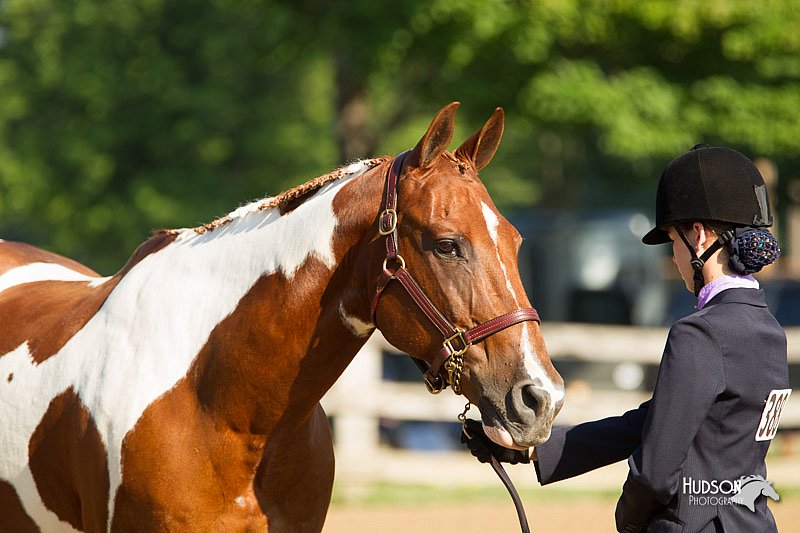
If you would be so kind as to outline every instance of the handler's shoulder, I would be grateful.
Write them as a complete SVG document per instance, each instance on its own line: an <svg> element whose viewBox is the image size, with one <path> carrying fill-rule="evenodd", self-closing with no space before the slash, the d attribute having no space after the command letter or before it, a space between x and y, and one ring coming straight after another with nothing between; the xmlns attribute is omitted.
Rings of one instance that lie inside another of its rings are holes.
<svg viewBox="0 0 800 533"><path fill-rule="evenodd" d="M710 314L707 309L704 309L682 318L675 322L669 330L668 343L677 343L688 342L695 343L699 341L716 342L716 337L714 333L716 320L713 313Z"/></svg>
<svg viewBox="0 0 800 533"><path fill-rule="evenodd" d="M670 329L672 330L679 329L677 330L685 329L709 327L711 322L712 322L717 318L710 308L704 308L682 318L676 321Z"/></svg>

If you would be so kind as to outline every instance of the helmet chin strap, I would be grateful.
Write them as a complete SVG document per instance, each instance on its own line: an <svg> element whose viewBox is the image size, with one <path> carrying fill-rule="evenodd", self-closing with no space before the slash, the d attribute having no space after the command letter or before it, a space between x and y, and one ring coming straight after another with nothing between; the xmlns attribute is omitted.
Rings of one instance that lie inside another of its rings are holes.
<svg viewBox="0 0 800 533"><path fill-rule="evenodd" d="M673 227L681 238L689 250L691 257L690 263L694 272L694 295L698 296L700 291L705 284L702 270L706 262L711 256L725 244L732 239L734 232L730 230L722 233L718 236L716 241L698 257L693 247L684 233L676 223Z"/></svg>

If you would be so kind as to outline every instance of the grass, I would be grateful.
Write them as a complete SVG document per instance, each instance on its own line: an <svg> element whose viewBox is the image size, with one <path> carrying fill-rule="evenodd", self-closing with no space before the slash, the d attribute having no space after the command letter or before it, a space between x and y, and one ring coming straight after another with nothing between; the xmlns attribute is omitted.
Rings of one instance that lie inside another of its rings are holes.
<svg viewBox="0 0 800 533"><path fill-rule="evenodd" d="M404 485L384 483L376 483L356 491L346 490L338 486L334 487L332 505L389 506L432 505L452 502L465 503L465 502L510 501L510 497L504 487L467 487L447 488L423 485ZM545 490L537 489L519 490L523 500L590 499L605 500L618 498L619 491L584 491L551 489Z"/></svg>
<svg viewBox="0 0 800 533"><path fill-rule="evenodd" d="M394 506L413 506L436 505L456 502L460 503L498 501L510 501L510 497L503 487L468 487L446 488L437 486L392 484L388 483L376 483L356 490L347 490L340 486L334 486L332 506L347 506L351 505L369 507ZM522 501L594 500L604 501L615 500L620 496L620 490L568 490L549 487L545 490L537 489L519 490ZM782 500L797 501L800 497L800 486L778 486L777 488Z"/></svg>

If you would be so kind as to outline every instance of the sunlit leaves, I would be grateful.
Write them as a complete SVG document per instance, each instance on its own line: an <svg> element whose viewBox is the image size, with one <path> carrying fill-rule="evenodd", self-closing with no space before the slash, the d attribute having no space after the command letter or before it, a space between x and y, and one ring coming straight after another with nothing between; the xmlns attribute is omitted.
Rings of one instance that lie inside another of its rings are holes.
<svg viewBox="0 0 800 533"><path fill-rule="evenodd" d="M0 0L0 238L23 238L85 260L104 272L115 270L153 227L195 225L227 212L243 201L277 192L343 163L336 137L343 86L356 87L365 97L365 129L374 153L395 153L414 145L436 109L453 100L463 101L457 117L456 142L478 128L496 106L505 107L509 123L499 152L482 176L500 207L650 204L657 172L672 157L699 141L730 145L752 155L774 157L785 177L800 174L800 123L800 8L791 0L398 0L390 4L368 0L337 2L314 0Z"/></svg>

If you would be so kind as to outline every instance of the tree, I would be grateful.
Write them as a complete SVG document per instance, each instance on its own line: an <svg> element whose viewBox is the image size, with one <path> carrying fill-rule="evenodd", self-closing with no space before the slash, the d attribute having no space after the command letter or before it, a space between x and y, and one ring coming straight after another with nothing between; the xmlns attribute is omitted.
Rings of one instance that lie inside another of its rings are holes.
<svg viewBox="0 0 800 533"><path fill-rule="evenodd" d="M6 29L0 60L0 203L4 238L27 239L87 261L103 272L116 270L151 229L202 223L235 207L238 203L286 188L313 175L336 156L329 128L329 86L323 78L327 72L316 57L308 58L294 36L294 14L278 2L112 1L41 2L3 2L0 22Z"/></svg>
<svg viewBox="0 0 800 533"><path fill-rule="evenodd" d="M566 0L547 2L492 0L408 2L398 7L398 16L377 25L378 16L366 9L344 15L334 26L339 48L346 50L373 98L374 120L397 125L397 116L417 115L419 108L457 98L470 103L462 109L474 124L495 105L505 105L510 121L505 143L490 172L499 176L486 183L504 205L575 206L600 203L611 205L650 205L656 176L667 161L700 141L733 146L752 156L765 155L777 161L785 174L797 175L800 138L796 110L800 104L800 44L793 29L800 21L800 10L790 1L751 2L736 0L685 2L658 0L601 2L585 0ZM359 47L361 36L344 28L368 26L383 37L383 47L370 43L368 56Z"/></svg>
<svg viewBox="0 0 800 533"><path fill-rule="evenodd" d="M800 13L790 0L692 2L659 0L400 0L389 5L379 2L196 0L77 0L73 2L8 0L0 4L0 25L6 29L0 51L0 231L5 238L21 238L85 260L103 272L117 268L150 228L198 224L232 209L238 202L284 189L354 158L411 148L434 111L453 99L462 101L456 138L466 138L499 104L507 109L506 137L492 165L484 171L485 181L500 207L651 206L656 177L668 160L700 141L732 146L752 156L765 155L776 161L784 177L800 172L796 112L800 103L800 41L794 35Z"/></svg>

